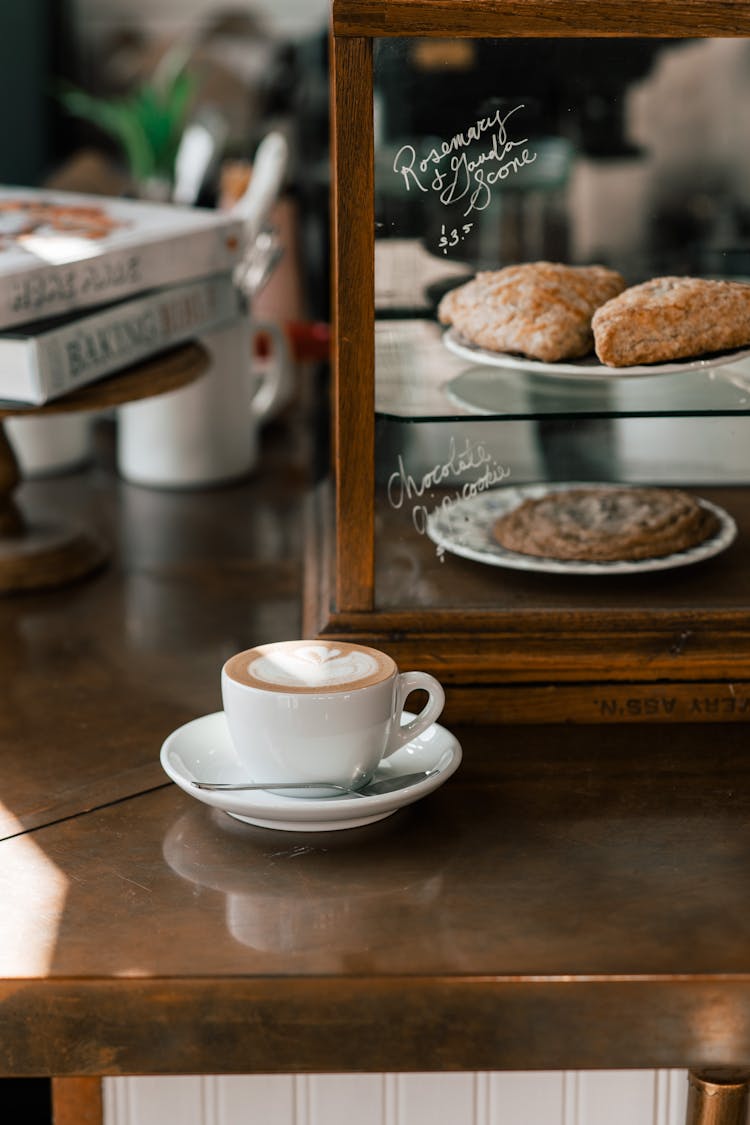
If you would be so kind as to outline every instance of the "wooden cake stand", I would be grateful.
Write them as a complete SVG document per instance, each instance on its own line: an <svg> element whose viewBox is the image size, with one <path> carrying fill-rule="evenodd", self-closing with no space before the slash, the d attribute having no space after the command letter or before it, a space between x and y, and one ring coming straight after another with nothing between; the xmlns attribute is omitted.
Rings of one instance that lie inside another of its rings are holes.
<svg viewBox="0 0 750 1125"><path fill-rule="evenodd" d="M82 577L99 568L106 560L110 550L90 529L27 521L16 503L13 494L21 479L17 459L2 425L0 425L0 594L61 585ZM37 417L65 413L102 410L179 389L193 381L207 369L210 360L204 348L195 342L180 347L39 407L0 406L0 420L13 416Z"/></svg>

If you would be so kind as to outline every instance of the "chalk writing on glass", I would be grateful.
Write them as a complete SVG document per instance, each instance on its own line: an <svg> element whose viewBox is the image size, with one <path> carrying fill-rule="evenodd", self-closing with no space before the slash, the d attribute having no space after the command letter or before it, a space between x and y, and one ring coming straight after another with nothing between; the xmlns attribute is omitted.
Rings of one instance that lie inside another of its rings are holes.
<svg viewBox="0 0 750 1125"><path fill-rule="evenodd" d="M513 139L510 135L508 120L525 106L519 105L510 110L498 109L489 116L477 119L469 128L432 148L420 159L412 144L403 144L394 158L393 171L401 176L408 192L414 189L424 193L435 192L445 206L463 200L463 218L472 212L486 209L491 201L493 188L537 160L537 153L528 149L528 137Z"/></svg>
<svg viewBox="0 0 750 1125"><path fill-rule="evenodd" d="M388 477L387 496L390 506L396 510L410 508L413 526L419 534L426 534L429 519L432 513L448 510L457 501L475 496L490 489L510 476L511 468L499 464L483 444L466 439L462 448L458 448L454 437L450 437L446 458L432 466L427 472L414 476L407 471L403 457L400 453L397 460L397 469ZM438 547L437 556L444 562L444 551Z"/></svg>
<svg viewBox="0 0 750 1125"><path fill-rule="evenodd" d="M444 254L447 254L449 249L454 247L460 243L469 233L473 227L473 223L465 223L460 226L447 230L445 224L441 224L441 235L438 244L438 248L442 250Z"/></svg>

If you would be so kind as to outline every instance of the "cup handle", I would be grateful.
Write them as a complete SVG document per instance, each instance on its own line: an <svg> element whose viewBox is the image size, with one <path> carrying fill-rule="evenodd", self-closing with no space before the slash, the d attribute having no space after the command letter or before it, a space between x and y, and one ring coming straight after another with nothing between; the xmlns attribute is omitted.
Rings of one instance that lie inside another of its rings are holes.
<svg viewBox="0 0 750 1125"><path fill-rule="evenodd" d="M271 341L271 359L261 375L251 399L251 414L259 423L284 405L292 382L290 350L286 337L282 329L275 322L252 322L250 330L251 358L254 354L254 346L255 338L260 335L268 336Z"/></svg>
<svg viewBox="0 0 750 1125"><path fill-rule="evenodd" d="M423 710L414 718L404 725L394 725L386 752L384 757L388 757L398 749L418 736L437 719L443 710L445 699L444 691L438 680L427 672L411 671L399 674L398 678L396 715L400 719L407 697L415 690L425 690L429 697Z"/></svg>

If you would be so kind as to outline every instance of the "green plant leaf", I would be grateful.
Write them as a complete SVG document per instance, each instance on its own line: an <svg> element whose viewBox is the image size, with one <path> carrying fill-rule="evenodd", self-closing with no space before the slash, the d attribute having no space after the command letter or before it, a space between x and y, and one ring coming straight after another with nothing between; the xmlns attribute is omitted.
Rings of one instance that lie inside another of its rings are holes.
<svg viewBox="0 0 750 1125"><path fill-rule="evenodd" d="M108 134L119 143L124 152L132 175L139 180L154 175L154 154L140 120L126 100L105 100L94 97L83 91L72 89L62 92L62 101L70 113L87 120Z"/></svg>
<svg viewBox="0 0 750 1125"><path fill-rule="evenodd" d="M61 100L70 113L88 120L117 140L123 150L133 177L142 180L155 175L173 178L175 158L197 82L186 70L177 71L163 89L145 81L126 98L109 100L98 98L74 87L61 91Z"/></svg>

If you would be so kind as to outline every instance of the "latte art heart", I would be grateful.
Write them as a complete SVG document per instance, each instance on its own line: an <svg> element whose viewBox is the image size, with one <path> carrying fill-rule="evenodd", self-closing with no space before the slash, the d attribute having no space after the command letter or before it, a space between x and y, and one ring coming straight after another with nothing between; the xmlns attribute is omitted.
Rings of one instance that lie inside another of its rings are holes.
<svg viewBox="0 0 750 1125"><path fill-rule="evenodd" d="M327 651L324 660L317 654L311 658L309 649L278 652L264 656L250 664L248 670L250 675L268 683L293 687L318 687L335 686L345 683L355 683L368 677L377 671L378 666L375 660L365 653L354 651L343 655L339 650Z"/></svg>
<svg viewBox="0 0 750 1125"><path fill-rule="evenodd" d="M319 664L326 663L342 655L340 649L329 649L324 646L309 646L294 650L294 654L298 659L309 662L313 664Z"/></svg>
<svg viewBox="0 0 750 1125"><path fill-rule="evenodd" d="M271 643L237 654L228 661L226 667L227 675L250 687L280 692L344 692L370 686L395 676L397 669L391 657L374 649L343 641L306 640Z"/></svg>

